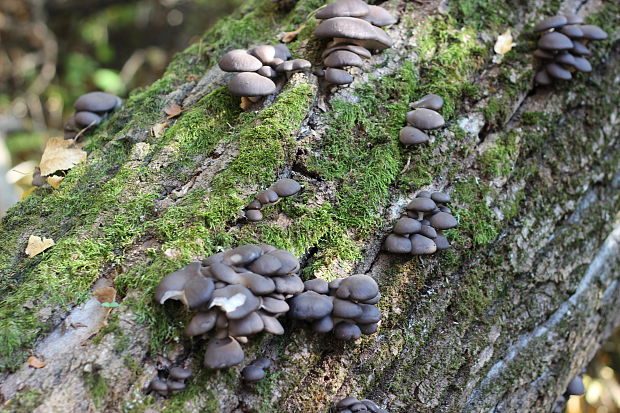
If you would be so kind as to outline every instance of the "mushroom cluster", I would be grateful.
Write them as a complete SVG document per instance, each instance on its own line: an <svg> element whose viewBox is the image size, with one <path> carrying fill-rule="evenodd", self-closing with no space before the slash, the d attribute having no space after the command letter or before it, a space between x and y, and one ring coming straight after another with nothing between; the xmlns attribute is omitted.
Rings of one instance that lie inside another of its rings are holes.
<svg viewBox="0 0 620 413"><path fill-rule="evenodd" d="M447 205L450 201L450 197L447 193L422 191L406 206L407 213L396 222L392 234L388 235L383 246L384 250L393 253L419 255L432 254L439 250L449 249L450 243L441 231L457 227L457 222Z"/></svg>
<svg viewBox="0 0 620 413"><path fill-rule="evenodd" d="M191 370L180 367L173 367L168 370L163 372L165 376L153 378L149 384L149 389L156 392L162 396L168 396L169 394L179 392L185 389L185 380L189 379L192 375Z"/></svg>
<svg viewBox="0 0 620 413"><path fill-rule="evenodd" d="M356 340L363 334L373 334L377 329L381 316L380 310L374 305L379 301L380 297L378 286L374 279L364 274L359 274L344 278L339 278L329 283L322 279L317 278L304 282L304 292L292 298L289 302L290 308L289 317L300 320L305 320L312 323L312 328L315 332L322 333L333 331L336 338L343 340Z"/></svg>
<svg viewBox="0 0 620 413"><path fill-rule="evenodd" d="M254 383L259 381L263 379L266 374L264 370L269 368L272 363L270 359L262 357L255 360L247 366L241 371L241 375L244 382L249 383Z"/></svg>
<svg viewBox="0 0 620 413"><path fill-rule="evenodd" d="M325 6L316 13L315 18L323 20L315 30L314 35L321 39L331 39L322 55L323 63L327 68L323 73L328 84L345 85L353 82L353 76L343 68L352 67L361 67L363 63L362 58L370 58L372 50L382 50L392 46L393 41L381 27L393 24L397 21L389 12L381 7L367 4L361 0L338 0Z"/></svg>
<svg viewBox="0 0 620 413"><path fill-rule="evenodd" d="M91 92L81 96L75 101L74 106L76 113L69 117L64 126L64 135L65 139L75 139L81 131L99 125L108 114L121 106L122 101L119 97L109 93L101 92Z"/></svg>
<svg viewBox="0 0 620 413"><path fill-rule="evenodd" d="M337 413L361 413L365 412L374 413L388 413L388 411L379 407L376 403L372 401L367 399L359 400L353 397L346 397L337 402L335 408Z"/></svg>
<svg viewBox="0 0 620 413"><path fill-rule="evenodd" d="M292 196L298 193L301 189L301 185L293 179L287 178L282 178L274 183L271 187L258 193L255 199L246 208L244 214L249 221L256 222L263 219L263 215L260 210L266 205L270 205L276 203L282 198Z"/></svg>
<svg viewBox="0 0 620 413"><path fill-rule="evenodd" d="M538 42L538 48L534 52L534 56L543 61L543 68L535 75L535 81L541 85L550 85L556 80L571 80L573 71L577 71L586 73L591 72L592 67L586 57L592 54L586 45L590 41L607 39L607 33L597 26L591 25L582 25L583 19L575 14L565 14L550 17L543 20L534 27L534 31L542 34Z"/></svg>
<svg viewBox="0 0 620 413"><path fill-rule="evenodd" d="M273 80L283 74L289 75L294 72L308 69L312 66L309 61L302 59L287 60L292 56L287 46L283 44L275 45L258 45L249 50L238 49L227 52L219 61L219 66L223 71L237 73L229 80L228 87L231 94L242 97L241 107L245 108L249 106L251 102L256 102L265 96L273 94L276 90L276 85Z"/></svg>
<svg viewBox="0 0 620 413"><path fill-rule="evenodd" d="M571 395L580 396L584 394L586 390L583 381L582 376L583 372L572 379L564 393L556 401L553 409L553 413L560 413L564 412L564 408Z"/></svg>
<svg viewBox="0 0 620 413"><path fill-rule="evenodd" d="M188 336L202 336L215 328L215 339L210 342L205 353L204 365L213 369L220 369L241 363L245 357L240 344L247 342L247 337L265 331L272 334L281 335L285 331L277 318L290 310L286 300L303 291L304 287L303 282L296 273L300 267L298 259L288 252L265 244L256 245L248 244L210 256L201 262L194 262L179 270L165 276L157 287L155 294L156 301L163 305L168 299L179 300L192 310L198 311L186 327L185 332Z"/></svg>
<svg viewBox="0 0 620 413"><path fill-rule="evenodd" d="M409 125L402 128L399 135L399 139L402 144L406 146L412 145L416 145L428 142L430 138L424 131L440 128L444 126L445 122L444 118L437 112L442 108L444 103L443 98L435 94L429 94L415 102L410 103L410 106L413 110L407 113L406 118Z"/></svg>

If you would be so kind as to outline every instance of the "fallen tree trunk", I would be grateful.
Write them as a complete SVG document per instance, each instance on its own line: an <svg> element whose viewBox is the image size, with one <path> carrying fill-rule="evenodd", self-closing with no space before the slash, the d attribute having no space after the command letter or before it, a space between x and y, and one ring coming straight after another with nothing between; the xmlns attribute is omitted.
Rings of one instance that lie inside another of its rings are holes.
<svg viewBox="0 0 620 413"><path fill-rule="evenodd" d="M0 315L0 389L7 411L194 411L303 412L326 411L335 400L350 395L372 399L393 412L432 411L547 411L620 322L620 224L620 155L618 6L603 1L563 2L560 11L577 11L609 32L611 38L596 45L593 73L551 88L534 88L531 26L543 16L558 12L556 3L507 4L489 0L454 4L394 2L384 5L400 18L388 31L395 47L373 57L357 75L352 87L326 92L312 75L297 74L263 105L243 114L225 88L226 76L214 64L225 50L267 42L276 34L307 24L291 47L294 55L318 62L323 44L311 37L315 22L305 18L319 3L301 0L289 12L266 0L245 6L236 17L222 21L200 41L176 57L164 77L149 88L134 92L120 110L94 132L87 146L88 162L71 170L57 191L45 186L14 207L0 223ZM302 276L330 279L355 273L369 273L380 283L383 318L378 332L353 344L315 335L302 325L286 321L284 337L258 336L244 346L247 362L264 355L276 361L267 378L253 388L239 383L239 367L215 372L200 368L206 341L183 338L182 329L190 314L173 304L157 305L151 298L159 279L188 262L246 242L263 242L287 249L303 259ZM421 189L449 191L460 226L449 233L453 249L430 257L416 258L384 254L379 246L408 201ZM427 93L438 93L447 100L442 113L450 125L436 134L428 146L404 150L397 141L409 103ZM266 219L255 225L238 218L255 193L282 176L292 176L304 185L304 193L266 210ZM163 356L196 371L188 389L168 399L144 392ZM495 38L509 27L517 43L513 50L494 63L492 48ZM23 254L31 234L54 238L56 245L32 259ZM103 284L116 288L118 308L103 308L91 292ZM162 109L173 102L185 108L180 117L168 120ZM37 370L24 362L30 354L48 364Z"/></svg>

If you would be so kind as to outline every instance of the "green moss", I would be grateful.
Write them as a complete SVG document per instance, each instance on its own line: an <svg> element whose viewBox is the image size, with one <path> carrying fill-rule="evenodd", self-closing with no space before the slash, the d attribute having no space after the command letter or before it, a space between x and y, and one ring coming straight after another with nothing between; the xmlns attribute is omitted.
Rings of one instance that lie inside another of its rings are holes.
<svg viewBox="0 0 620 413"><path fill-rule="evenodd" d="M105 378L97 371L92 371L94 372L84 374L83 378L85 386L89 391L91 395L93 402L97 408L101 408L105 404L108 394L109 390L109 386Z"/></svg>
<svg viewBox="0 0 620 413"><path fill-rule="evenodd" d="M492 210L487 204L486 196L490 188L475 178L470 179L456 183L454 187L453 197L457 203L457 208L453 211L459 222L459 232L467 234L471 237L475 246L485 245L495 240L499 233L499 225Z"/></svg>
<svg viewBox="0 0 620 413"><path fill-rule="evenodd" d="M13 398L2 406L2 413L21 413L34 411L41 403L45 398L44 394L37 390L28 389L17 393Z"/></svg>
<svg viewBox="0 0 620 413"><path fill-rule="evenodd" d="M510 133L503 134L488 147L484 151L479 158L479 161L484 172L491 177L508 176L512 170L514 161L518 155L517 137L515 132L508 132Z"/></svg>

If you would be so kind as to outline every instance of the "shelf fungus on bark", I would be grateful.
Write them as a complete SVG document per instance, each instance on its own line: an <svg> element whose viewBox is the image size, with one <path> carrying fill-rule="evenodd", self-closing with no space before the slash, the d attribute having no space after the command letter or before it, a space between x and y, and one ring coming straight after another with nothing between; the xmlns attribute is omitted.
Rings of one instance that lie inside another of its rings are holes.
<svg viewBox="0 0 620 413"><path fill-rule="evenodd" d="M450 196L442 192L434 192L422 191L406 206L407 214L398 219L393 229L393 233L388 235L383 245L383 249L387 252L401 254L424 255L432 254L440 250L448 249L451 245L442 231L456 227L458 223L447 206L450 201Z"/></svg>
<svg viewBox="0 0 620 413"><path fill-rule="evenodd" d="M304 292L291 299L289 303L290 307L289 318L311 322L313 331L320 333L326 333L333 331L335 337L341 340L356 340L363 334L373 334L377 329L382 314L375 305L380 300L380 293L376 282L369 276L362 274L358 274L342 279L337 279L328 284L324 279L312 279L304 283Z"/></svg>
<svg viewBox="0 0 620 413"><path fill-rule="evenodd" d="M592 54L586 45L590 41L603 40L608 37L606 32L594 25L583 25L583 19L574 14L552 16L543 20L534 27L534 31L541 34L538 43L538 48L534 52L534 56L541 61L542 66L535 75L535 83L545 86L551 84L557 80L572 80L574 72L588 73L592 71L592 67L589 61L584 57Z"/></svg>
<svg viewBox="0 0 620 413"><path fill-rule="evenodd" d="M260 210L267 205L272 205L278 202L282 198L290 197L298 193L302 188L300 184L294 180L289 178L282 178L274 183L271 187L258 193L256 197L245 209L244 214L247 220L253 222L261 221L264 217Z"/></svg>
<svg viewBox="0 0 620 413"><path fill-rule="evenodd" d="M173 393L179 392L185 389L186 386L185 381L192 376L192 371L178 366L168 369L164 369L164 371L160 371L160 375L152 379L147 390L153 391L165 397Z"/></svg>
<svg viewBox="0 0 620 413"><path fill-rule="evenodd" d="M273 94L276 90L276 85L272 79L276 79L281 73L285 73L288 79L291 73L310 68L310 62L303 59L287 60L292 56L286 45L259 45L247 50L238 49L227 52L219 61L219 66L223 71L236 73L230 80L228 86L231 94L242 97L241 107L246 110L253 102L257 102L263 97Z"/></svg>
<svg viewBox="0 0 620 413"><path fill-rule="evenodd" d="M215 370L242 363L244 355L240 343L247 343L247 337L264 331L276 335L284 334L284 330L278 319L290 309L286 300L303 291L304 284L297 274L299 270L299 261L290 253L265 244L257 245L249 244L215 254L199 262L194 262L164 277L157 288L155 294L156 301L163 304L170 299L179 300L196 313L184 330L188 336L200 336L215 329L215 339L209 343L204 359L204 365ZM290 188L277 187L285 193L290 193Z"/></svg>
<svg viewBox="0 0 620 413"><path fill-rule="evenodd" d="M265 369L268 369L272 364L271 360L263 357L255 360L247 366L241 371L241 375L244 382L249 383L255 383L263 379L266 375Z"/></svg>
<svg viewBox="0 0 620 413"><path fill-rule="evenodd" d="M75 101L74 106L76 113L71 115L64 124L64 139L75 139L79 137L80 132L94 127L98 125L112 112L122 105L122 101L119 97L109 93L96 91L82 95Z"/></svg>
<svg viewBox="0 0 620 413"><path fill-rule="evenodd" d="M315 37L322 39L326 38L331 39L322 55L323 63L328 69L325 73L325 79L329 84L338 85L352 84L353 78L345 68L363 66L363 58L370 58L372 50L383 50L392 46L393 41L381 27L387 26L395 23L396 19L386 10L378 6L370 5L361 0L337 0L322 8L316 13L315 18L323 20L314 31Z"/></svg>
<svg viewBox="0 0 620 413"><path fill-rule="evenodd" d="M356 412L365 413L365 412L372 413L388 413L388 411L379 407L376 403L372 401L367 399L359 400L353 397L345 397L336 403L335 408L336 413L358 413Z"/></svg>
<svg viewBox="0 0 620 413"><path fill-rule="evenodd" d="M406 118L408 125L401 129L399 136L400 142L405 146L422 144L427 142L431 139L425 131L440 128L445 125L445 119L437 112L442 108L444 103L443 98L435 94L429 94L416 101L409 104L413 110L407 113Z"/></svg>

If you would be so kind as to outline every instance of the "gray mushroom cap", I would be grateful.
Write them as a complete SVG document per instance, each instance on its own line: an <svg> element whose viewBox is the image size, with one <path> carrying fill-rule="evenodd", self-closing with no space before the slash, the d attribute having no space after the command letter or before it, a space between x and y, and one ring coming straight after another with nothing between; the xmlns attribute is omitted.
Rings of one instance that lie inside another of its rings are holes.
<svg viewBox="0 0 620 413"><path fill-rule="evenodd" d="M333 52L326 57L323 62L327 67L336 68L340 68L348 66L352 66L361 67L364 63L358 54L345 50L338 50Z"/></svg>
<svg viewBox="0 0 620 413"><path fill-rule="evenodd" d="M213 264L216 263L222 262L224 255L223 251L218 253L214 254L202 260L202 265L204 266L208 266Z"/></svg>
<svg viewBox="0 0 620 413"><path fill-rule="evenodd" d="M155 292L155 297L156 301L162 304L169 299L176 299L186 303L184 288L185 284L194 276L198 276L202 277L201 268L201 264L198 262L194 262L176 271L165 276L159 284Z"/></svg>
<svg viewBox="0 0 620 413"><path fill-rule="evenodd" d="M430 198L432 197L432 193L431 192L426 190L421 190L423 191L418 192L416 196L416 198Z"/></svg>
<svg viewBox="0 0 620 413"><path fill-rule="evenodd" d="M364 399L360 401L367 407L369 411L373 413L377 413L378 412L380 408L379 407L376 403L372 401L367 399Z"/></svg>
<svg viewBox="0 0 620 413"><path fill-rule="evenodd" d="M258 45L249 50L250 54L260 60L263 64L267 64L271 62L276 56L276 50L274 46L270 45Z"/></svg>
<svg viewBox="0 0 620 413"><path fill-rule="evenodd" d="M415 197L406 207L406 209L421 212L430 212L434 210L437 206L435 202L432 199L423 197Z"/></svg>
<svg viewBox="0 0 620 413"><path fill-rule="evenodd" d="M149 384L149 388L154 391L164 396L167 395L168 387L168 386L167 382L156 377L154 378L153 378Z"/></svg>
<svg viewBox="0 0 620 413"><path fill-rule="evenodd" d="M319 278L315 278L304 282L304 286L305 290L309 291L313 291L320 294L329 294L329 286L327 281L323 279Z"/></svg>
<svg viewBox="0 0 620 413"><path fill-rule="evenodd" d="M582 378L580 376L577 376L573 379L572 379L567 388L566 391L569 395L582 395L585 393L585 389Z"/></svg>
<svg viewBox="0 0 620 413"><path fill-rule="evenodd" d="M271 189L265 189L267 190L260 191L257 195L257 200L263 204L268 204L276 202L279 198L278 194L274 191Z"/></svg>
<svg viewBox="0 0 620 413"><path fill-rule="evenodd" d="M237 96L254 97L270 95L276 91L276 84L268 78L265 77L253 72L242 72L235 75L230 81L228 85L230 93ZM262 65L256 69L257 71Z"/></svg>
<svg viewBox="0 0 620 413"><path fill-rule="evenodd" d="M456 219L450 214L443 212L438 212L431 217L430 220L432 226L437 229L444 230L456 227L457 223Z"/></svg>
<svg viewBox="0 0 620 413"><path fill-rule="evenodd" d="M177 381L168 381L168 389L173 392L179 392L185 389L187 387L186 386L183 382Z"/></svg>
<svg viewBox="0 0 620 413"><path fill-rule="evenodd" d="M552 80L546 71L545 69L538 71L535 77L535 82L541 85L546 86L552 84Z"/></svg>
<svg viewBox="0 0 620 413"><path fill-rule="evenodd" d="M364 2L360 0L336 0L318 11L314 16L318 19L329 19L337 17L357 17L364 16L369 13L369 6Z"/></svg>
<svg viewBox="0 0 620 413"><path fill-rule="evenodd" d="M573 13L565 13L564 16L565 16L567 20L567 24L572 25L579 24L583 23L583 18Z"/></svg>
<svg viewBox="0 0 620 413"><path fill-rule="evenodd" d="M294 319L309 320L316 320L321 319L331 314L333 308L333 304L331 299L325 295L319 294L313 291L306 291L292 298L289 302L290 309L288 313L289 316Z"/></svg>
<svg viewBox="0 0 620 413"><path fill-rule="evenodd" d="M376 26L381 27L391 25L396 23L397 19L390 13L385 9L379 6L369 5L369 13L361 17L362 19L367 21Z"/></svg>
<svg viewBox="0 0 620 413"><path fill-rule="evenodd" d="M573 48L573 43L570 38L558 32L550 32L552 33L547 33L540 38L538 42L538 47L545 50L567 50Z"/></svg>
<svg viewBox="0 0 620 413"><path fill-rule="evenodd" d="M359 304L358 306L361 308L362 312L358 317L354 317L354 321L359 324L367 324L378 323L381 318L381 313L378 308L373 305L365 304Z"/></svg>
<svg viewBox="0 0 620 413"><path fill-rule="evenodd" d="M584 35L580 25L566 25L560 29L560 32L565 35L572 39L578 38L582 38Z"/></svg>
<svg viewBox="0 0 620 413"><path fill-rule="evenodd" d="M362 308L357 304L351 301L335 298L333 301L333 309L332 314L334 317L350 319L354 319L361 316L363 312Z"/></svg>
<svg viewBox="0 0 620 413"><path fill-rule="evenodd" d="M441 250L445 250L449 248L450 244L444 234L439 231L438 230L436 238L432 240L435 242L438 251Z"/></svg>
<svg viewBox="0 0 620 413"><path fill-rule="evenodd" d="M276 288L273 280L269 278L262 275L251 272L247 272L239 274L240 281L238 282L257 295L266 295L274 292Z"/></svg>
<svg viewBox="0 0 620 413"><path fill-rule="evenodd" d="M344 50L352 52L362 57L369 58L372 56L370 51L363 47L358 45L347 43L336 43L332 44L330 43L325 50L322 52L321 57L323 59L333 52L340 50Z"/></svg>
<svg viewBox="0 0 620 413"><path fill-rule="evenodd" d="M433 110L437 111L441 109L444 105L444 101L442 97L438 95L434 94L427 94L420 99L410 104L410 108L424 108Z"/></svg>
<svg viewBox="0 0 620 413"><path fill-rule="evenodd" d="M207 312L200 312L195 315L187 325L185 329L185 334L188 336L196 336L207 333L208 331L212 330L215 325L218 314L216 310L210 310Z"/></svg>
<svg viewBox="0 0 620 413"><path fill-rule="evenodd" d="M299 270L300 266L299 260L295 256L289 252L284 250L275 250L267 253L267 254L276 258L280 261L281 267L274 273L277 275L286 275L295 273Z"/></svg>
<svg viewBox="0 0 620 413"><path fill-rule="evenodd" d="M592 52L582 43L578 41L574 41L573 43L573 47L570 51L572 54L582 56L588 56L592 54Z"/></svg>
<svg viewBox="0 0 620 413"><path fill-rule="evenodd" d="M272 365L272 361L270 359L263 357L262 357L253 361L251 364L259 367L262 369L267 369Z"/></svg>
<svg viewBox="0 0 620 413"><path fill-rule="evenodd" d="M214 291L211 306L218 306L226 315L229 320L238 319L245 317L250 313L256 310L260 307L260 301L252 292L242 285L234 284Z"/></svg>
<svg viewBox="0 0 620 413"><path fill-rule="evenodd" d="M258 381L264 378L266 374L263 369L259 366L251 364L245 367L241 372L242 379L246 382L253 383Z"/></svg>
<svg viewBox="0 0 620 413"><path fill-rule="evenodd" d="M363 20L351 17L337 17L325 20L319 24L314 33L317 38L341 38L350 40L368 41L370 49L383 49L391 47L393 42L386 33L382 30ZM352 41L352 43L358 44L358 41Z"/></svg>
<svg viewBox="0 0 620 413"><path fill-rule="evenodd" d="M429 141L430 137L424 132L417 128L410 126L406 126L402 128L399 134L399 141L404 145L415 145L425 143Z"/></svg>
<svg viewBox="0 0 620 413"><path fill-rule="evenodd" d="M80 127L95 126L101 123L102 117L95 113L87 111L79 111L74 116L74 120L76 124Z"/></svg>
<svg viewBox="0 0 620 413"><path fill-rule="evenodd" d="M74 107L76 111L105 112L111 111L120 106L121 102L120 98L112 94L104 92L91 92L80 96L74 103Z"/></svg>
<svg viewBox="0 0 620 413"><path fill-rule="evenodd" d="M583 38L590 40L605 40L608 36L606 32L600 28L596 26L592 25L581 25L580 28L583 34Z"/></svg>
<svg viewBox="0 0 620 413"><path fill-rule="evenodd" d="M420 234L428 238L434 239L437 235L435 228L429 225L421 225Z"/></svg>
<svg viewBox="0 0 620 413"><path fill-rule="evenodd" d="M238 319L230 320L228 326L228 331L231 336L236 337L244 337L248 336L253 335L262 331L264 327L264 324L261 318L257 312L252 312L245 317Z"/></svg>
<svg viewBox="0 0 620 413"><path fill-rule="evenodd" d="M238 50L233 50L225 54L220 60L218 64L223 71L230 72L254 72L258 70L263 66L263 62L250 54L246 50L236 49Z"/></svg>
<svg viewBox="0 0 620 413"><path fill-rule="evenodd" d="M442 192L435 192L431 194L431 199L437 203L449 203L451 199L449 194Z"/></svg>
<svg viewBox="0 0 620 413"><path fill-rule="evenodd" d="M297 193L301 190L301 185L296 181L292 179L288 178L282 178L277 181L272 185L271 189L276 192L277 195L281 197L288 197L293 195Z"/></svg>
<svg viewBox="0 0 620 413"><path fill-rule="evenodd" d="M336 407L340 409L349 407L355 404L360 402L359 400L353 397L346 397L342 399L336 404Z"/></svg>
<svg viewBox="0 0 620 413"><path fill-rule="evenodd" d="M550 76L557 79L566 80L572 80L572 75L570 71L555 63L550 63L545 65L545 69Z"/></svg>
<svg viewBox="0 0 620 413"><path fill-rule="evenodd" d="M409 239L401 235L393 234L389 234L386 239L384 243L383 248L387 251L391 253L404 254L411 252L411 244Z"/></svg>
<svg viewBox="0 0 620 413"><path fill-rule="evenodd" d="M423 108L419 108L414 110L407 113L407 120L411 125L420 129L427 130L440 128L444 126L445 122L444 118L440 114L433 110Z"/></svg>
<svg viewBox="0 0 620 413"><path fill-rule="evenodd" d="M272 278L276 285L276 291L283 294L287 295L292 294L297 294L303 291L304 287L303 282L298 276L279 276L277 277L272 277Z"/></svg>
<svg viewBox="0 0 620 413"><path fill-rule="evenodd" d="M334 324L333 318L329 315L321 319L313 321L312 326L313 331L320 333L326 333L333 330Z"/></svg>
<svg viewBox="0 0 620 413"><path fill-rule="evenodd" d="M256 209L248 209L250 210L245 211L245 217L249 220L247 221L256 222L261 221L264 217L264 216L260 210Z"/></svg>
<svg viewBox="0 0 620 413"><path fill-rule="evenodd" d="M289 60L281 63L275 68L276 72L293 72L308 69L311 67L311 63L307 60L303 59L292 59L294 60Z"/></svg>
<svg viewBox="0 0 620 413"><path fill-rule="evenodd" d="M370 276L363 274L356 274L343 279L336 292L337 297L345 299L350 299L356 301L366 301L376 296L379 292L378 286L375 280Z"/></svg>
<svg viewBox="0 0 620 413"><path fill-rule="evenodd" d="M284 334L284 329L280 322L275 317L263 312L258 312L259 315L264 324L264 330L269 333L276 335L280 335Z"/></svg>
<svg viewBox="0 0 620 413"><path fill-rule="evenodd" d="M414 219L407 217L401 217L396 223L394 227L394 233L402 235L407 235L420 232L421 226L420 222Z"/></svg>
<svg viewBox="0 0 620 413"><path fill-rule="evenodd" d="M216 280L222 281L229 284L235 284L239 283L240 278L238 273L232 268L228 265L221 263L215 263L209 267L209 271Z"/></svg>
<svg viewBox="0 0 620 413"><path fill-rule="evenodd" d="M534 26L534 31L537 32L548 30L553 28L557 28L566 25L568 21L566 17L562 15L557 15L545 19L540 22Z"/></svg>
<svg viewBox="0 0 620 413"><path fill-rule="evenodd" d="M192 376L192 372L191 370L176 366L171 369L170 368L169 375L170 377L176 380L185 380Z"/></svg>
<svg viewBox="0 0 620 413"><path fill-rule="evenodd" d="M223 254L222 259L227 263L234 265L245 265L250 263L255 260L262 255L263 251L260 246L252 244L247 244L227 251Z"/></svg>
<svg viewBox="0 0 620 413"><path fill-rule="evenodd" d="M292 55L289 49L285 44L280 43L273 46L276 50L276 53L275 57L284 61L292 57Z"/></svg>
<svg viewBox="0 0 620 413"><path fill-rule="evenodd" d="M555 61L557 63L561 63L561 64L573 66L575 62L575 58L572 54L568 53L560 53L556 56Z"/></svg>
<svg viewBox="0 0 620 413"><path fill-rule="evenodd" d="M360 338L362 334L360 328L356 325L352 323L346 321L342 321L337 324L334 328L334 334L337 339L344 340L355 340Z"/></svg>
<svg viewBox="0 0 620 413"><path fill-rule="evenodd" d="M265 254L260 257L250 264L248 268L252 271L256 273L269 276L276 274L278 270L282 267L282 264L278 258L270 254Z"/></svg>
<svg viewBox="0 0 620 413"><path fill-rule="evenodd" d="M555 56L551 53L547 51L540 49L536 49L533 53L534 56L540 59L549 60L553 60Z"/></svg>
<svg viewBox="0 0 620 413"><path fill-rule="evenodd" d="M368 324L359 324L358 327L359 327L362 334L367 335L373 334L377 331L378 327L378 323L372 323Z"/></svg>
<svg viewBox="0 0 620 413"><path fill-rule="evenodd" d="M207 304L211 298L215 288L213 280L202 275L193 275L184 286L185 298L187 306L192 310Z"/></svg>
<svg viewBox="0 0 620 413"><path fill-rule="evenodd" d="M341 69L333 68L328 68L325 72L325 77L326 81L330 83L330 84L339 85L349 84L353 82L353 76L346 71Z"/></svg>
<svg viewBox="0 0 620 413"><path fill-rule="evenodd" d="M220 369L229 367L241 363L244 358L244 353L239 343L235 339L229 338L225 338L221 339L216 339L210 342L207 348L204 359L204 365L209 368L214 369Z"/></svg>
<svg viewBox="0 0 620 413"><path fill-rule="evenodd" d="M411 242L412 246L411 253L414 255L422 255L431 254L436 253L437 247L433 240L422 235L418 234L414 234L411 238Z"/></svg>
<svg viewBox="0 0 620 413"><path fill-rule="evenodd" d="M580 57L575 57L574 60L573 67L579 71L582 72L587 73L592 71L592 67L590 63L587 59L584 58L579 56Z"/></svg>
<svg viewBox="0 0 620 413"><path fill-rule="evenodd" d="M273 78L277 77L277 73L272 67L268 66L263 66L256 72L262 76L269 78Z"/></svg>
<svg viewBox="0 0 620 413"><path fill-rule="evenodd" d="M270 297L262 297L262 303L260 308L270 313L275 314L279 314L288 312L290 308L286 301Z"/></svg>

